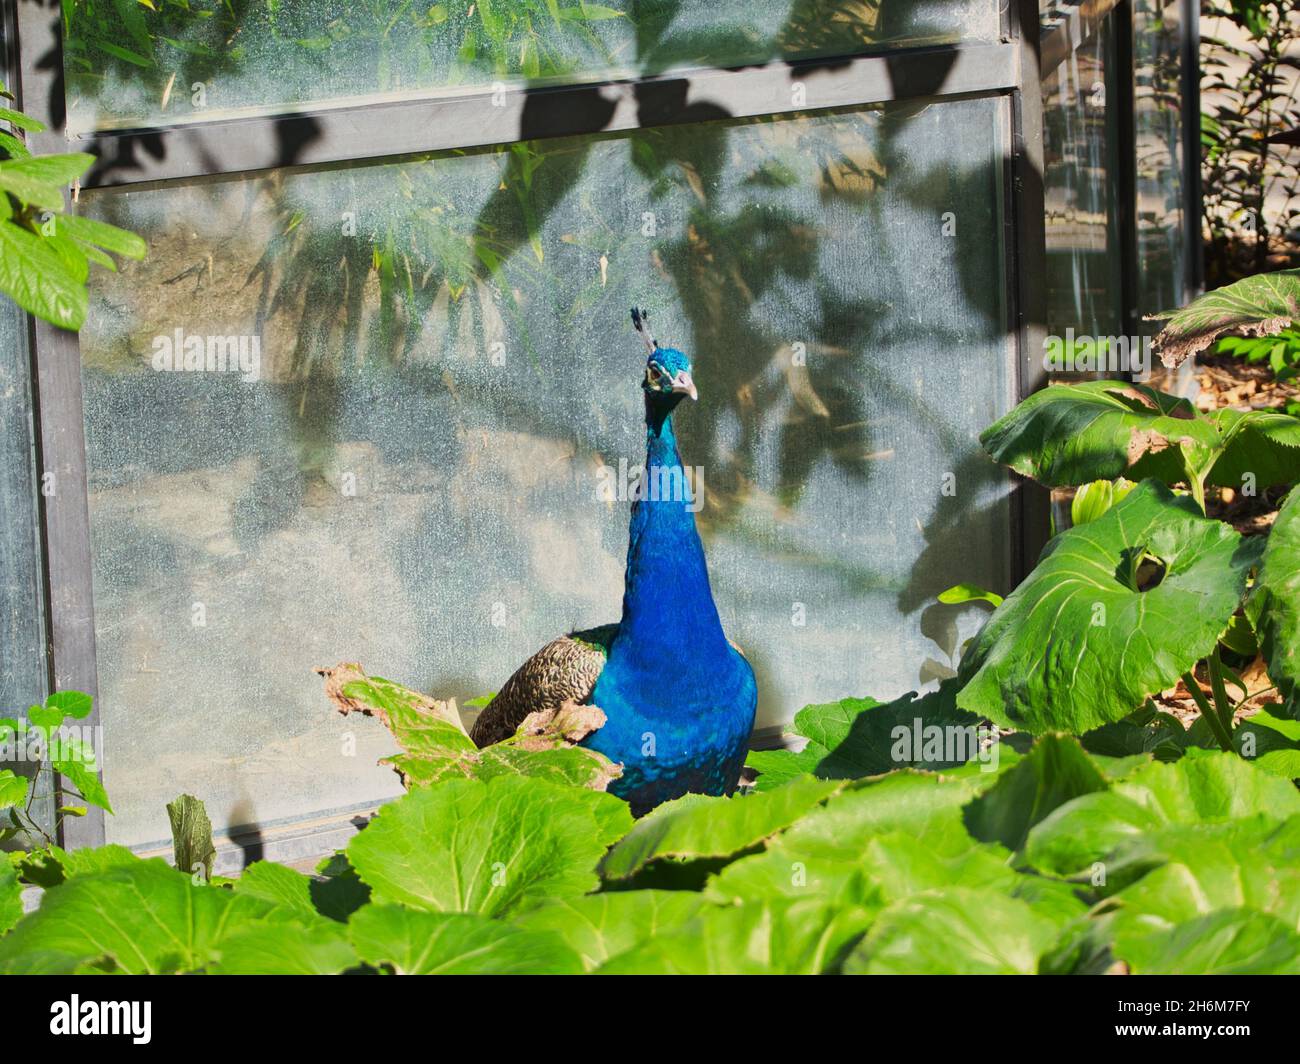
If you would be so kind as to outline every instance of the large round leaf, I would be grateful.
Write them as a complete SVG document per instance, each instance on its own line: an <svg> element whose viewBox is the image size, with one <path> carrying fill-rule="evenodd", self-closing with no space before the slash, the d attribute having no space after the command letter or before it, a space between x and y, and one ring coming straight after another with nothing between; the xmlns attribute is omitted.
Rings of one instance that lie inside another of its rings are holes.
<svg viewBox="0 0 1300 1064"><path fill-rule="evenodd" d="M1300 491L1293 491L1277 517L1266 546L1256 587L1248 603L1248 613L1260 639L1270 678L1284 697L1285 715L1300 719Z"/></svg>
<svg viewBox="0 0 1300 1064"><path fill-rule="evenodd" d="M1054 538L1037 567L992 616L961 662L958 706L1007 726L1039 733L1053 729L1079 734L1129 715L1152 693L1164 689L1212 649L1241 599L1253 554L1241 546L1241 537L1225 524L1202 517L1190 499L1177 497L1156 481L1146 481L1099 519ZM1163 577L1151 587L1142 583L1142 559L1152 556L1164 566Z"/></svg>
<svg viewBox="0 0 1300 1064"><path fill-rule="evenodd" d="M904 899L885 910L843 965L846 974L1036 974L1040 957L1052 944L1059 930L1051 919L1036 912L1027 904L993 889L950 887Z"/></svg>
<svg viewBox="0 0 1300 1064"><path fill-rule="evenodd" d="M1052 385L1030 396L980 435L981 443L994 459L1049 486L1073 486L1122 475L1149 451L1177 447L1182 440L1210 449L1220 443L1217 429L1198 415L1188 401L1144 386L1118 381L1090 381L1069 385Z"/></svg>
<svg viewBox="0 0 1300 1064"><path fill-rule="evenodd" d="M497 777L488 781L454 780L415 790L382 808L374 820L350 842L346 855L362 881L369 885L376 901L398 903L423 910L471 912L494 916L517 912L553 896L582 895L599 885L595 869L610 842L630 825L625 803L607 794L524 777ZM599 807L609 804L623 819L611 818Z"/></svg>

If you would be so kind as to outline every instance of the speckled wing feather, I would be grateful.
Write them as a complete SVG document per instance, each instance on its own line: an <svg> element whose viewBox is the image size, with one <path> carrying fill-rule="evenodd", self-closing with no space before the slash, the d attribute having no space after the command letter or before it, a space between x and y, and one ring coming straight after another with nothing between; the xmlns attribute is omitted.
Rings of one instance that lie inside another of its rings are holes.
<svg viewBox="0 0 1300 1064"><path fill-rule="evenodd" d="M557 710L566 700L581 703L588 699L605 664L609 646L618 625L608 625L562 636L545 645L518 668L474 722L469 736L479 748L511 737L529 713L544 710Z"/></svg>

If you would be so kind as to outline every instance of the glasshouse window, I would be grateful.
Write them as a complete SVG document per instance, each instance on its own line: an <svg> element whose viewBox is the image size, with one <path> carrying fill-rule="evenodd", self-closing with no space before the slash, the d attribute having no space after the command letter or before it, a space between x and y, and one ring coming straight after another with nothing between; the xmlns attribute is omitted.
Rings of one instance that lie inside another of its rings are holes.
<svg viewBox="0 0 1300 1064"><path fill-rule="evenodd" d="M1134 5L1135 123L1136 234L1139 263L1138 317L1166 310L1184 301L1192 280L1187 235L1191 198L1188 188L1185 99L1187 77L1183 60L1191 32L1182 3L1141 0ZM1198 228L1199 220L1192 216L1189 224Z"/></svg>
<svg viewBox="0 0 1300 1064"><path fill-rule="evenodd" d="M413 93L455 93L497 84L551 85L710 67L732 67L939 44L998 40L1000 16L995 0L946 0L904 4L815 0L762 4L729 0L611 0L606 4L543 1L415 4L392 0L357 5L328 0L248 5L208 2L160 5L154 14L138 3L102 4L79 1L66 4L64 57L69 128L80 131L191 122L335 101L379 101Z"/></svg>
<svg viewBox="0 0 1300 1064"><path fill-rule="evenodd" d="M936 593L963 580L1003 588L1011 577L1007 477L978 454L974 437L1014 402L1002 245L1006 106L989 99L713 123L242 179L82 194L89 214L145 235L149 257L95 278L82 348L100 695L116 808L107 837L140 846L166 837L165 801L180 790L200 788L216 821L232 828L357 807L396 792L382 727L327 713L313 667L360 659L371 671L460 702L496 691L518 663L554 634L618 620L634 474L645 453L638 372L645 355L627 323L627 306L644 302L662 340L690 353L707 418L691 409L677 418L720 614L761 678L757 727L784 724L798 707L867 689L889 698L951 674L957 648L978 626L978 611L932 606Z"/></svg>
<svg viewBox="0 0 1300 1064"><path fill-rule="evenodd" d="M1119 91L1113 71L1113 21L1084 21L1076 5L1051 3L1044 11L1045 36L1052 36L1055 47L1049 52L1043 76L1044 175L1048 274L1047 325L1054 334L1064 334L1067 328L1093 337L1121 334L1121 262L1114 193L1118 178L1113 98Z"/></svg>

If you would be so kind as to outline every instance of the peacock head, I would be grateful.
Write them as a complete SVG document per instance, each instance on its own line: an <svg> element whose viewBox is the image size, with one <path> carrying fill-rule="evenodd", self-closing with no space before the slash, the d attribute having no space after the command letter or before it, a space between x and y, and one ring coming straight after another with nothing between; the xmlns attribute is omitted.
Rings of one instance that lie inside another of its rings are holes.
<svg viewBox="0 0 1300 1064"><path fill-rule="evenodd" d="M648 356L642 387L648 397L670 400L674 405L684 395L696 401L698 393L692 378L690 361L684 353L674 348L661 347L651 334L648 322L648 312L634 307L631 312L634 326L646 345Z"/></svg>

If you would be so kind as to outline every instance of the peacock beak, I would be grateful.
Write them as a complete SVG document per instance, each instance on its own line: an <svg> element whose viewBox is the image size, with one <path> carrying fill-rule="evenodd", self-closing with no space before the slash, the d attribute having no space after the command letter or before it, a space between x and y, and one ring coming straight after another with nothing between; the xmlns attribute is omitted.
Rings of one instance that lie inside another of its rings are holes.
<svg viewBox="0 0 1300 1064"><path fill-rule="evenodd" d="M697 389L690 374L684 370L679 370L672 380L672 393L677 394L685 394L692 400L698 400Z"/></svg>

